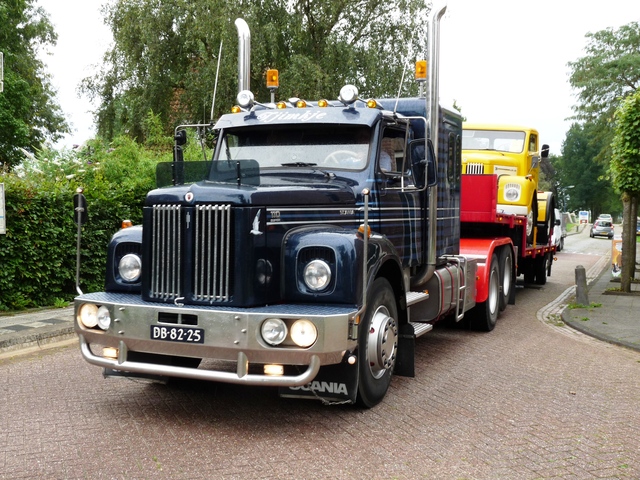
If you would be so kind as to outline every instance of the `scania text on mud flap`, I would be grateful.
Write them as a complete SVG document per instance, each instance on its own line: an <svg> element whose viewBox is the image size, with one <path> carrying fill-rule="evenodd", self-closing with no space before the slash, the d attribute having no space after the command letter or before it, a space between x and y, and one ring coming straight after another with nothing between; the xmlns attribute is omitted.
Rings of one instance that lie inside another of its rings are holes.
<svg viewBox="0 0 640 480"><path fill-rule="evenodd" d="M216 144L211 161L199 162L183 160L184 128L177 127L174 162L157 166L158 187L146 196L142 224L117 231L109 245L105 292L80 294L75 300L76 326L83 357L112 375L140 377L178 377L241 384L279 387L281 396L319 399L326 403L355 403L370 408L384 399L393 374L414 376L415 338L430 331L435 322L448 318L488 332L494 328L500 311L515 299L513 293L517 269L516 243L526 237L527 216L496 214L496 175L483 175L493 191L470 216L477 222L499 225L500 236L479 234L461 240L464 188L477 198L485 194L472 183L465 187L461 167L462 117L438 106L438 33L444 7L432 17L430 63L417 62L417 81L431 80L425 96L363 101L354 85L343 86L337 100L274 102L278 73L270 70L271 103L257 103L248 87L249 30L244 20L237 20L240 55L238 104L214 124Z"/></svg>

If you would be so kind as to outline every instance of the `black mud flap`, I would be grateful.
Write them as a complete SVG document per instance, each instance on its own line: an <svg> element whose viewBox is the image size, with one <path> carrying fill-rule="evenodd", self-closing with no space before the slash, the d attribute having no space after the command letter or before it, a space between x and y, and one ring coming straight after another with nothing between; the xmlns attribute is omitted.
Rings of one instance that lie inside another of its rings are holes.
<svg viewBox="0 0 640 480"><path fill-rule="evenodd" d="M394 372L395 375L409 377L415 377L415 369L414 365L415 353L415 335L413 326L409 323L400 326L399 336L398 355L396 361Z"/></svg>
<svg viewBox="0 0 640 480"><path fill-rule="evenodd" d="M357 394L358 384L358 366L356 361L352 366L346 360L339 364L326 366L322 367L313 381L303 386L295 387L279 387L279 397L290 398L316 399L328 404L355 403Z"/></svg>

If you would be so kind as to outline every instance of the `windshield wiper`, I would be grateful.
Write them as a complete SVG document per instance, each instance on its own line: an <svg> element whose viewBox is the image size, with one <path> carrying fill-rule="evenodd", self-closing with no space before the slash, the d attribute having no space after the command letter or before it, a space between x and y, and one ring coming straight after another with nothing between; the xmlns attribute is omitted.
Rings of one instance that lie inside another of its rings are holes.
<svg viewBox="0 0 640 480"><path fill-rule="evenodd" d="M316 163L296 162L290 162L292 163L284 163L280 165L285 166L304 167L306 167L316 166L318 164Z"/></svg>

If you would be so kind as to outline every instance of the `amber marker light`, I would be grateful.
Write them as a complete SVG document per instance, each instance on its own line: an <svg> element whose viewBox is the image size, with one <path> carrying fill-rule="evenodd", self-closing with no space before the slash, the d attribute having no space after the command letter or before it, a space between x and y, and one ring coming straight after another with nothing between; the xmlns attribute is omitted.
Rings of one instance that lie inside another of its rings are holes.
<svg viewBox="0 0 640 480"><path fill-rule="evenodd" d="M279 74L277 69L269 69L267 70L266 79L266 85L268 89L274 89L279 87Z"/></svg>
<svg viewBox="0 0 640 480"><path fill-rule="evenodd" d="M415 66L415 79L418 81L426 81L427 77L427 64L426 60L417 60Z"/></svg>
<svg viewBox="0 0 640 480"><path fill-rule="evenodd" d="M133 225L132 221L127 219L123 220L122 220L121 224L121 228L123 229L132 227Z"/></svg>
<svg viewBox="0 0 640 480"><path fill-rule="evenodd" d="M307 104L305 100L298 100L296 103L296 107L299 108L306 108L307 106Z"/></svg>
<svg viewBox="0 0 640 480"><path fill-rule="evenodd" d="M318 101L318 107L320 107L324 108L328 106L328 101L326 99L322 99Z"/></svg>
<svg viewBox="0 0 640 480"><path fill-rule="evenodd" d="M243 110L238 106L236 105L231 108L231 113L239 113Z"/></svg>
<svg viewBox="0 0 640 480"><path fill-rule="evenodd" d="M287 107L286 103L284 101L280 101L276 104L276 108L279 109L286 109Z"/></svg>
<svg viewBox="0 0 640 480"><path fill-rule="evenodd" d="M374 99L368 99L367 102L367 107L370 108L377 108L378 105L376 100Z"/></svg>

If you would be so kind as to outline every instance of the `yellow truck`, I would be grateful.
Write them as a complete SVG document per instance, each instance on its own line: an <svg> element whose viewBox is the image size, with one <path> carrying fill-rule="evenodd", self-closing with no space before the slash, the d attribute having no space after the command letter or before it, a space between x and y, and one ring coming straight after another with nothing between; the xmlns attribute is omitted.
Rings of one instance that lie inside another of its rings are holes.
<svg viewBox="0 0 640 480"><path fill-rule="evenodd" d="M513 125L464 123L462 142L462 173L471 175L494 174L498 176L497 203L499 213L527 216L527 244L548 244L553 226L554 199L551 192L538 192L541 158L547 158L549 149L548 144L540 147L538 131L533 128Z"/></svg>

